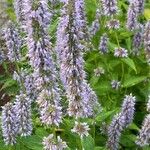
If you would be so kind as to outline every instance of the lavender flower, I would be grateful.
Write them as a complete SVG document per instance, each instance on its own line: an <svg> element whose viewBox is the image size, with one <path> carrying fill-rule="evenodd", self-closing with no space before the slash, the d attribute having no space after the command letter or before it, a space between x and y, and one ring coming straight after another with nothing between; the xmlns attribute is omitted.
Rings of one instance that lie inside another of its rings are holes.
<svg viewBox="0 0 150 150"><path fill-rule="evenodd" d="M23 69L21 68L19 73L15 71L14 70L13 79L15 80L19 83L21 90L25 90L25 91L27 95L27 97L28 97L33 101L36 97L36 90L34 84L34 80L33 75L29 73L26 69Z"/></svg>
<svg viewBox="0 0 150 150"><path fill-rule="evenodd" d="M150 114L146 116L143 123L142 128L140 131L139 136L137 138L136 144L142 147L148 145L149 145L150 137Z"/></svg>
<svg viewBox="0 0 150 150"><path fill-rule="evenodd" d="M112 88L118 90L121 85L121 83L120 82L116 80L112 80L111 84Z"/></svg>
<svg viewBox="0 0 150 150"><path fill-rule="evenodd" d="M94 69L94 75L98 77L99 77L106 72L105 71L102 67L97 67L99 68Z"/></svg>
<svg viewBox="0 0 150 150"><path fill-rule="evenodd" d="M99 20L97 19L93 21L91 26L89 30L90 36L91 36L95 35L100 28Z"/></svg>
<svg viewBox="0 0 150 150"><path fill-rule="evenodd" d="M113 19L109 21L108 21L106 25L107 28L108 26L108 29L119 29L120 28L120 24L119 20Z"/></svg>
<svg viewBox="0 0 150 150"><path fill-rule="evenodd" d="M133 121L135 108L135 100L136 100L134 96L133 97L131 93L130 95L126 95L123 102L122 106L122 110L121 111L122 115L124 115L125 122L124 126L126 127Z"/></svg>
<svg viewBox="0 0 150 150"><path fill-rule="evenodd" d="M132 96L132 94L128 95L126 95L123 103L122 106L121 112L114 117L111 123L111 124L108 129L108 136L107 147L111 150L117 150L119 145L119 141L121 134L121 133L124 129L128 127L128 125L132 122L134 113L135 99L136 98Z"/></svg>
<svg viewBox="0 0 150 150"><path fill-rule="evenodd" d="M0 64L5 60L5 56L3 51L0 49Z"/></svg>
<svg viewBox="0 0 150 150"><path fill-rule="evenodd" d="M47 125L54 125L59 126L60 122L62 122L62 114L60 105L59 101L59 97L56 96L58 95L57 92L56 94L54 89L51 90L53 91L46 90L42 90L39 95L37 99L37 102L39 106L40 110L40 116L41 114L40 118L42 122L43 123ZM53 97L57 98L53 102Z"/></svg>
<svg viewBox="0 0 150 150"><path fill-rule="evenodd" d="M85 11L85 7L84 0L76 0L75 3L75 15L76 19L75 17L76 21L76 25L78 26L78 33L80 38L83 39L88 39L88 32L86 18Z"/></svg>
<svg viewBox="0 0 150 150"><path fill-rule="evenodd" d="M145 26L144 37L144 46L146 54L147 59L150 64L150 21L148 21Z"/></svg>
<svg viewBox="0 0 150 150"><path fill-rule="evenodd" d="M88 136L89 135L88 130L89 132L89 125L88 127L87 123L85 123L75 122L75 126L74 127L71 131L74 133L77 133L82 139L84 136Z"/></svg>
<svg viewBox="0 0 150 150"><path fill-rule="evenodd" d="M54 136L55 135L51 134L47 137L44 137L43 140L44 150L63 150L67 148L68 147L66 143L67 142L62 141L62 140L59 135L57 138L57 141L55 141Z"/></svg>
<svg viewBox="0 0 150 150"><path fill-rule="evenodd" d="M119 57L128 57L128 51L126 49L119 47L121 48L115 48L114 56Z"/></svg>
<svg viewBox="0 0 150 150"><path fill-rule="evenodd" d="M23 136L27 136L31 135L32 131L32 126L31 111L31 100L25 95L27 94L20 93L20 95L16 95L15 108L17 121L17 125L18 131L17 131L19 135Z"/></svg>
<svg viewBox="0 0 150 150"><path fill-rule="evenodd" d="M137 29L138 25L137 20L137 15L136 4L133 2L131 2L128 9L127 17L127 21L126 26L128 30L132 31L136 29Z"/></svg>
<svg viewBox="0 0 150 150"><path fill-rule="evenodd" d="M102 54L104 54L108 52L108 40L109 40L106 34L104 33L101 38L99 46L99 49Z"/></svg>
<svg viewBox="0 0 150 150"><path fill-rule="evenodd" d="M89 30L90 35L91 37L95 35L98 31L100 29L100 25L99 20L101 15L101 11L100 13L99 9L97 9L96 12L95 20L93 21L91 26Z"/></svg>
<svg viewBox="0 0 150 150"><path fill-rule="evenodd" d="M57 52L60 65L60 73L61 79L64 85L69 103L68 110L68 114L77 118L82 117L87 117L92 114L92 107L93 107L90 103L91 99L90 101L89 95L87 99L88 94L86 89L89 89L87 82L85 79L85 75L83 63L84 63L83 59L82 54L83 49L85 49L85 45L82 44L81 39L77 26L78 21L77 21L75 15L74 17L76 11L75 2L71 0L67 2L66 2L62 10L61 11L62 16L61 16L59 25L58 26L57 35L56 50ZM69 2L69 7L70 9L68 11L68 4Z"/></svg>
<svg viewBox="0 0 150 150"><path fill-rule="evenodd" d="M118 11L117 0L101 0L102 4L103 11L104 15L109 16L111 16L117 14Z"/></svg>
<svg viewBox="0 0 150 150"><path fill-rule="evenodd" d="M24 12L25 6L24 7L25 0L14 0L14 4L15 12L17 20L17 22L22 24L22 26L25 20L25 10Z"/></svg>
<svg viewBox="0 0 150 150"><path fill-rule="evenodd" d="M133 38L133 54L135 55L139 55L139 50L142 44L142 33L141 32L137 32L137 34L136 32Z"/></svg>
<svg viewBox="0 0 150 150"><path fill-rule="evenodd" d="M44 150L56 150L57 148L55 144L54 138L53 134L51 134L47 137L44 137L43 140Z"/></svg>
<svg viewBox="0 0 150 150"><path fill-rule="evenodd" d="M98 97L97 96L90 86L90 85L85 82L84 82L83 86L85 89L86 90L82 93L84 98L84 106L82 107L87 107L83 110L85 111L84 113L86 114L83 114L87 117L90 116L94 116L102 111L102 108L98 101Z"/></svg>
<svg viewBox="0 0 150 150"><path fill-rule="evenodd" d="M125 119L124 114L123 116L120 112L120 114L117 114L113 119L110 126L109 125L108 132L108 136L107 147L111 150L117 150L119 145L119 141L121 134L121 133L123 130L124 125L125 123Z"/></svg>
<svg viewBox="0 0 150 150"><path fill-rule="evenodd" d="M40 0L35 8L31 8L32 4L28 3L30 4L30 14L27 20L28 27L27 34L28 32L27 42L29 50L28 56L30 60L30 64L34 70L33 74L34 82L34 86L36 87L38 95L37 96L38 101L40 109L40 115L41 121L47 125L56 125L58 126L61 121L62 116L60 104L61 99L59 86L58 85L58 73L56 69L55 62L54 57L53 59L54 52L51 47L50 38L47 33L48 29L49 22L51 19L51 15L48 10L47 0ZM43 92L45 97L42 98L45 104L46 104L44 108L39 102L41 99L41 95L43 95Z"/></svg>
<svg viewBox="0 0 150 150"><path fill-rule="evenodd" d="M4 37L4 33L3 30L0 30L0 64L4 62L7 58L7 54L6 53L7 51L5 39L2 37Z"/></svg>
<svg viewBox="0 0 150 150"><path fill-rule="evenodd" d="M18 32L11 23L10 23L6 29L4 31L4 39L5 39L8 52L8 58L11 62L18 61L21 59L21 52L20 54L21 46L21 40L19 36Z"/></svg>
<svg viewBox="0 0 150 150"><path fill-rule="evenodd" d="M57 149L60 150L66 149L68 147L65 141L63 141L60 137L59 135L57 138Z"/></svg>
<svg viewBox="0 0 150 150"><path fill-rule="evenodd" d="M16 125L16 113L14 107L12 103L6 103L8 104L4 104L6 105L2 107L2 131L4 139L4 141L6 145L10 144L12 145L16 143L16 132L17 134L16 128L17 130Z"/></svg>
<svg viewBox="0 0 150 150"><path fill-rule="evenodd" d="M135 0L136 8L138 13L141 14L142 14L144 10L144 6L145 0Z"/></svg>
<svg viewBox="0 0 150 150"><path fill-rule="evenodd" d="M32 74L27 73L26 75L25 73L24 80L24 84L23 82L26 91L27 97L28 97L32 100L31 101L35 100L35 99L37 96L37 90L34 88L37 86L34 86L34 78Z"/></svg>
<svg viewBox="0 0 150 150"><path fill-rule="evenodd" d="M6 25L8 22L8 14L6 12L7 8L8 10L8 5L6 1L5 0L1 0L0 3L0 17L1 15L0 20L1 18L0 24L1 28L6 26Z"/></svg>

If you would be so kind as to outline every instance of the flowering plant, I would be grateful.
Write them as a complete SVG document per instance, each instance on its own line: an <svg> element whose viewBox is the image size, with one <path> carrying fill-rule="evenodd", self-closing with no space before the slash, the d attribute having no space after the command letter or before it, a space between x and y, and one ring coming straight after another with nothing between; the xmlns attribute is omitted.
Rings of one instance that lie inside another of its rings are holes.
<svg viewBox="0 0 150 150"><path fill-rule="evenodd" d="M1 109L1 120L0 149L17 150L74 150L104 150L141 149L145 150L149 149L150 141L150 77L150 17L148 12L150 12L150 4L149 0L78 0L15 0L11 2L2 3L8 19L6 24L1 28L0 47L0 72L2 72L0 84L0 93L3 103Z"/></svg>

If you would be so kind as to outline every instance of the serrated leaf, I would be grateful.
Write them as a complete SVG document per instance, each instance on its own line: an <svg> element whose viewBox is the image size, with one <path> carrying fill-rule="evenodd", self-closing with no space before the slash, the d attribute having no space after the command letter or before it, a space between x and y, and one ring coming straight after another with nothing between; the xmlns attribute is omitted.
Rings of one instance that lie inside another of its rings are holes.
<svg viewBox="0 0 150 150"><path fill-rule="evenodd" d="M43 148L42 143L42 138L39 137L35 135L31 135L33 136L23 138L19 140L23 143L21 144L23 144L27 147L32 150L41 150Z"/></svg>
<svg viewBox="0 0 150 150"><path fill-rule="evenodd" d="M52 33L56 30L59 20L58 17L52 24L49 29L49 33L51 34Z"/></svg>
<svg viewBox="0 0 150 150"><path fill-rule="evenodd" d="M108 44L108 46L111 52L113 52L116 47L119 47L117 45L109 41Z"/></svg>
<svg viewBox="0 0 150 150"><path fill-rule="evenodd" d="M137 130L138 132L139 128L136 124L132 123L128 128L133 130Z"/></svg>
<svg viewBox="0 0 150 150"><path fill-rule="evenodd" d="M113 113L117 111L115 110L111 111L109 111L100 113L96 118L96 121L100 121L101 122L108 118L109 117L113 114L115 114Z"/></svg>
<svg viewBox="0 0 150 150"><path fill-rule="evenodd" d="M127 87L131 87L143 81L148 77L145 76L135 77L131 76L128 80L127 78L126 81L125 80L122 86L122 87L127 88Z"/></svg>
<svg viewBox="0 0 150 150"><path fill-rule="evenodd" d="M86 150L94 150L94 140L90 135L86 137L85 137L81 140L82 144L82 147Z"/></svg>
<svg viewBox="0 0 150 150"><path fill-rule="evenodd" d="M16 84L16 81L12 79L10 79L6 80L6 81L1 88L0 91L7 88L12 86Z"/></svg>
<svg viewBox="0 0 150 150"><path fill-rule="evenodd" d="M135 146L135 142L137 138L136 135L128 134L129 135L124 134L123 136L122 134L122 137L120 141L121 144L127 147L134 147Z"/></svg>
<svg viewBox="0 0 150 150"><path fill-rule="evenodd" d="M130 68L134 70L137 75L137 70L135 64L133 60L129 58L125 58L121 60L123 61L123 62L127 64Z"/></svg>
<svg viewBox="0 0 150 150"><path fill-rule="evenodd" d="M132 43L132 42L130 37L126 39L127 50L128 48L130 51Z"/></svg>

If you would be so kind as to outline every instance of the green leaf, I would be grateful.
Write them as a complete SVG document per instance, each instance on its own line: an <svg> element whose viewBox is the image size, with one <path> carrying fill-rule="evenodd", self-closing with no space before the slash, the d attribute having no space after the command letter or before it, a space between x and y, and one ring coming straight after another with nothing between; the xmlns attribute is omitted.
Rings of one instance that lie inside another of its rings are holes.
<svg viewBox="0 0 150 150"><path fill-rule="evenodd" d="M33 136L22 138L21 137L20 142L27 147L32 150L42 150L43 146L42 145L42 138L39 137L35 135L31 135Z"/></svg>
<svg viewBox="0 0 150 150"><path fill-rule="evenodd" d="M148 77L145 76L135 77L131 76L128 80L127 78L126 81L125 80L122 86L125 88L130 87L131 87L143 81Z"/></svg>
<svg viewBox="0 0 150 150"><path fill-rule="evenodd" d="M127 38L126 41L127 49L131 50L131 47L132 43L131 38Z"/></svg>
<svg viewBox="0 0 150 150"><path fill-rule="evenodd" d="M128 128L133 130L137 130L138 132L139 128L135 123L132 123Z"/></svg>
<svg viewBox="0 0 150 150"><path fill-rule="evenodd" d="M95 147L94 150L107 150L103 147Z"/></svg>
<svg viewBox="0 0 150 150"><path fill-rule="evenodd" d="M86 137L85 137L81 140L82 144L82 147L86 150L94 150L94 140L90 135Z"/></svg>
<svg viewBox="0 0 150 150"><path fill-rule="evenodd" d="M144 15L147 20L149 20L150 18L150 9L145 9L144 11Z"/></svg>
<svg viewBox="0 0 150 150"><path fill-rule="evenodd" d="M129 134L125 135L127 134L123 135L122 136L120 142L121 144L127 147L133 147L135 146L135 142L137 138L136 135ZM132 149L133 148L131 148L131 149Z"/></svg>
<svg viewBox="0 0 150 150"><path fill-rule="evenodd" d="M111 111L104 112L104 111L101 113L96 117L96 121L100 121L101 122L108 118L109 117L113 114L115 114L113 113L117 111L115 110Z"/></svg>
<svg viewBox="0 0 150 150"><path fill-rule="evenodd" d="M6 80L6 81L1 88L0 91L9 87L16 85L16 81L12 79L10 79Z"/></svg>
<svg viewBox="0 0 150 150"><path fill-rule="evenodd" d="M91 85L93 86L97 84L99 80L99 77L93 76L90 80Z"/></svg>
<svg viewBox="0 0 150 150"><path fill-rule="evenodd" d="M133 60L129 58L125 58L121 60L123 61L123 62L127 64L130 68L134 70L137 75L137 70L135 64Z"/></svg>
<svg viewBox="0 0 150 150"><path fill-rule="evenodd" d="M108 46L111 52L113 52L116 47L117 47L119 46L109 41L108 44Z"/></svg>
<svg viewBox="0 0 150 150"><path fill-rule="evenodd" d="M52 23L52 24L49 29L49 33L51 34L52 33L56 30L59 20L58 18L53 22Z"/></svg>

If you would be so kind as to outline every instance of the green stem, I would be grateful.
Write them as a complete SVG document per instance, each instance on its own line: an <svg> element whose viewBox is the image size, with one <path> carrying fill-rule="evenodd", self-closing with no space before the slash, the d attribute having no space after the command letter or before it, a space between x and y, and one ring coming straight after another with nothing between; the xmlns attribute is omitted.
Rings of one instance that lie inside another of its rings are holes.
<svg viewBox="0 0 150 150"><path fill-rule="evenodd" d="M80 138L81 150L83 150L82 140L81 136Z"/></svg>
<svg viewBox="0 0 150 150"><path fill-rule="evenodd" d="M122 73L121 80L121 84L123 82L124 74L124 67L123 62L121 66L122 66Z"/></svg>
<svg viewBox="0 0 150 150"><path fill-rule="evenodd" d="M118 47L120 47L120 46L118 38L117 33L115 31L115 35Z"/></svg>

